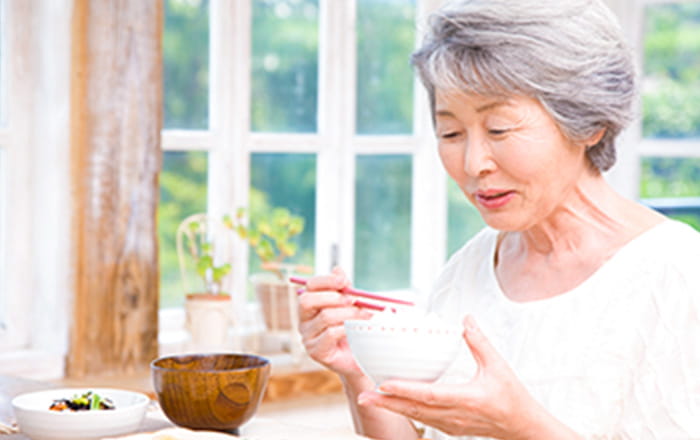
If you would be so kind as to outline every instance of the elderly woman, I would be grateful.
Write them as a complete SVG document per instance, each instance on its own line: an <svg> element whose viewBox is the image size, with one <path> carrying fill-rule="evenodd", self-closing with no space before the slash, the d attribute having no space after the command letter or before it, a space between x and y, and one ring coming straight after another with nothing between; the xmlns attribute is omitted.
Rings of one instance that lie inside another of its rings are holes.
<svg viewBox="0 0 700 440"><path fill-rule="evenodd" d="M341 271L312 278L300 299L301 333L309 355L340 375L348 395L357 431L374 438L407 439L419 437L418 425L426 428L423 436L435 439L483 437L507 439L572 439L577 438L700 439L700 233L618 195L601 174L615 162L615 140L630 118L635 92L634 68L613 16L599 0L469 0L452 3L433 15L424 45L412 56L414 65L429 93L439 153L446 170L489 225L451 258L428 300L428 309L464 326L465 351L437 384L385 381L378 392L352 359L342 329L343 320L369 317L369 312L352 307L348 298L333 291L350 283Z"/></svg>

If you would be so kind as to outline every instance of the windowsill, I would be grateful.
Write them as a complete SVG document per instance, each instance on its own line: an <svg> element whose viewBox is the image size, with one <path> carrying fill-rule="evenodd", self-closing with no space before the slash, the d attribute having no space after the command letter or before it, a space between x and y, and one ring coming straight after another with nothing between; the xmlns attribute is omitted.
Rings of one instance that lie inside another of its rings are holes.
<svg viewBox="0 0 700 440"><path fill-rule="evenodd" d="M255 353L270 360L272 367L272 374L279 376L308 373L325 369L306 355L300 345L295 346L296 351L290 349L294 341L295 333L271 333L265 331L265 326L259 318L258 304L251 304L246 314L251 319L238 327L232 327L229 331L228 341L222 349L227 351ZM65 354L36 349L18 349L10 351L0 352L0 373L23 378L52 381L64 379L65 361ZM188 347L189 337L184 327L184 309L168 309L159 312L159 356L181 353L198 352L196 348Z"/></svg>

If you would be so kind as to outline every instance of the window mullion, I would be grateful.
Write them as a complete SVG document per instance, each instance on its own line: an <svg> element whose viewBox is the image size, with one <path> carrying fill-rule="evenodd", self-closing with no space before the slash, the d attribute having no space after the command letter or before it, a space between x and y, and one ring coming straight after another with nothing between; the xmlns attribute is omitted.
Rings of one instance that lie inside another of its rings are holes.
<svg viewBox="0 0 700 440"><path fill-rule="evenodd" d="M251 152L260 153L270 152L291 153L315 153L325 148L328 144L328 140L316 134L293 134L261 133L251 133L249 140L249 148Z"/></svg>
<svg viewBox="0 0 700 440"><path fill-rule="evenodd" d="M327 272L333 263L339 263L348 273L352 274L354 225L353 207L354 157L349 154L354 127L354 68L347 68L355 65L354 46L355 37L354 22L354 2L340 2L333 0L321 0L319 60L320 73L319 131L322 141L328 143L320 148L317 164L317 181L316 206L317 224L315 253L317 272ZM331 246L339 245L339 260L335 262Z"/></svg>
<svg viewBox="0 0 700 440"><path fill-rule="evenodd" d="M429 103L422 85L416 76L414 83L414 133L412 142L414 146L413 167L413 174L411 238L412 247L411 264L411 287L422 293L428 292L439 272L445 259L447 244L447 179L437 156L430 117ZM441 4L442 0L418 0L416 17L418 30L424 29L428 15ZM423 35L417 31L416 40L419 45Z"/></svg>
<svg viewBox="0 0 700 440"><path fill-rule="evenodd" d="M342 79L340 85L339 117L341 117L340 128L342 134L339 155L340 159L338 171L340 178L340 191L339 198L341 202L339 227L341 233L339 241L340 245L338 256L343 267L351 277L354 272L355 240L356 225L355 202L356 155L355 138L355 129L357 84L356 80L358 59L357 54L357 1L340 2L344 6L339 9L341 30L338 40L339 52L343 57L338 59L340 63L337 67Z"/></svg>
<svg viewBox="0 0 700 440"><path fill-rule="evenodd" d="M208 210L211 215L218 217L226 213L233 213L238 207L247 206L250 176L249 164L250 98L251 92L250 69L251 26L252 8L251 0L213 0L211 6L211 40L210 56L211 74L210 103L212 147L209 158ZM233 294L234 312L240 323L247 309L243 306L246 300L248 264L248 246L241 242L236 242L230 251L233 264L230 290Z"/></svg>
<svg viewBox="0 0 700 440"><path fill-rule="evenodd" d="M700 158L700 141L696 139L642 139L638 149L641 157L646 157L650 156L667 157L677 157Z"/></svg>
<svg viewBox="0 0 700 440"><path fill-rule="evenodd" d="M212 149L215 142L210 131L202 130L162 130L161 137L162 142L161 147L164 151L193 151L201 150L208 151Z"/></svg>

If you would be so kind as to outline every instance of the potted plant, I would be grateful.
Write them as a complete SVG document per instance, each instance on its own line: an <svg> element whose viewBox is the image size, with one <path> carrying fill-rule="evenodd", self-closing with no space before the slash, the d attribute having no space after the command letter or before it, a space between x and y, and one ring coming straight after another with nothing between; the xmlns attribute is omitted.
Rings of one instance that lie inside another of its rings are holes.
<svg viewBox="0 0 700 440"><path fill-rule="evenodd" d="M195 214L182 221L177 230L177 249L185 297L186 328L191 336L190 343L193 349L220 349L224 347L232 317L232 297L223 288L224 281L231 270L231 266L224 254L230 249L226 240L231 233L225 226L224 220L215 221L204 214ZM194 278L200 287L189 287Z"/></svg>
<svg viewBox="0 0 700 440"><path fill-rule="evenodd" d="M304 218L291 213L287 208L275 207L267 210L254 218L248 218L246 208L238 208L235 219L225 218L226 225L244 239L259 258L264 272L252 275L251 280L257 298L261 306L267 328L271 331L285 331L295 328L297 319L296 314L296 288L288 282L288 277L293 273L309 273L312 269L308 266L285 263L285 260L295 255L298 247L294 241L304 229Z"/></svg>

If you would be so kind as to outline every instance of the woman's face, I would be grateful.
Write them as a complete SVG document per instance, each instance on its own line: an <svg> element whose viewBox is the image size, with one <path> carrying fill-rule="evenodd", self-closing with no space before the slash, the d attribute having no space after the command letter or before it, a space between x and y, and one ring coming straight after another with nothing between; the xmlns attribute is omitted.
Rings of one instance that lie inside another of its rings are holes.
<svg viewBox="0 0 700 440"><path fill-rule="evenodd" d="M436 132L441 160L448 173L480 212L485 222L493 228L512 231L528 229L550 218L564 203L587 168L584 146L577 146L563 135L554 121L536 99L524 97L502 98L437 91L436 96Z"/></svg>

